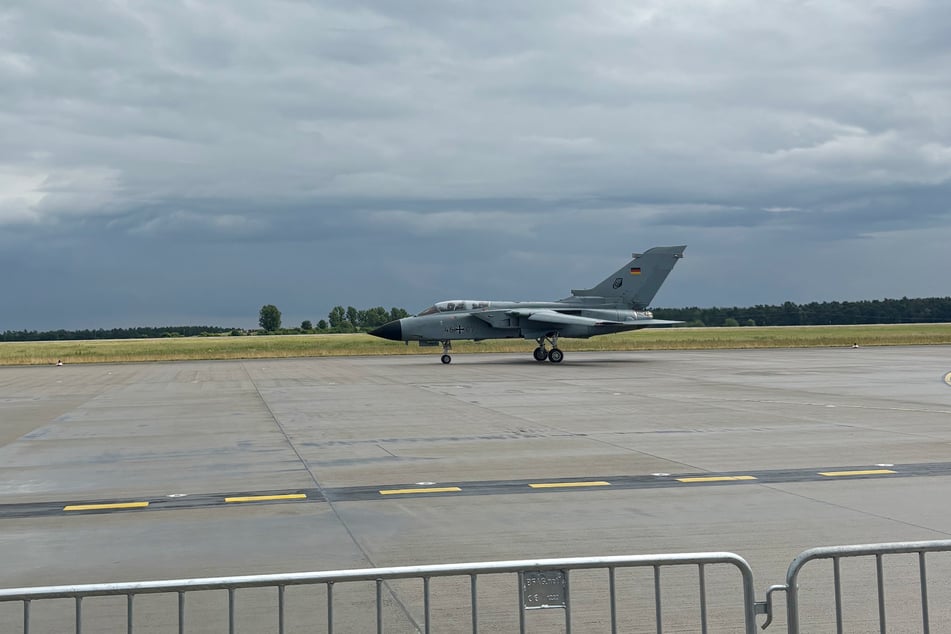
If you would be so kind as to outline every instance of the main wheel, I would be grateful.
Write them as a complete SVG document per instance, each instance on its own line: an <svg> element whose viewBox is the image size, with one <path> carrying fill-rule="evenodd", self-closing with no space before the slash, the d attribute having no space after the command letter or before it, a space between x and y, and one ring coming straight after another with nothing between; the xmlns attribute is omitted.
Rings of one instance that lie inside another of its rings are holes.
<svg viewBox="0 0 951 634"><path fill-rule="evenodd" d="M549 361L553 363L559 363L563 360L564 354L560 349L556 348L552 348L548 354Z"/></svg>
<svg viewBox="0 0 951 634"><path fill-rule="evenodd" d="M451 361L451 356L448 354L443 354L441 357L441 362L444 364L449 364Z"/></svg>
<svg viewBox="0 0 951 634"><path fill-rule="evenodd" d="M548 352L544 347L539 346L533 351L533 355L535 360L541 362L545 361L548 356Z"/></svg>

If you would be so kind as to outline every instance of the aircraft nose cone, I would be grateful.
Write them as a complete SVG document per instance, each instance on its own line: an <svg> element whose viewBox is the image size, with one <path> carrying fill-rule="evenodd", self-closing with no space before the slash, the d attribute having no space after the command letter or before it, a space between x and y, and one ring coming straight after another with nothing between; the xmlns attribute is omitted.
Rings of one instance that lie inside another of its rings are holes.
<svg viewBox="0 0 951 634"><path fill-rule="evenodd" d="M368 334L378 337L390 340L399 341L403 341L401 320L394 320L383 325L369 332Z"/></svg>

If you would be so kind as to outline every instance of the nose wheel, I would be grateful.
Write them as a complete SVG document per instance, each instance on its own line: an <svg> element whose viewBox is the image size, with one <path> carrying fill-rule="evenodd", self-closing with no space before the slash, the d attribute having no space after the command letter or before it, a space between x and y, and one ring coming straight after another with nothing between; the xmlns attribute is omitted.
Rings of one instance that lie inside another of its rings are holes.
<svg viewBox="0 0 951 634"><path fill-rule="evenodd" d="M451 350L451 341L447 340L442 342L443 346L443 353L441 357L441 362L444 364L451 364L451 355L449 354Z"/></svg>
<svg viewBox="0 0 951 634"><path fill-rule="evenodd" d="M557 347L558 334L554 333L550 336L537 338L538 347L533 352L533 356L536 361L541 362L548 360L553 363L559 363L563 360L564 356L563 352ZM551 343L552 347L549 351L546 347L546 343Z"/></svg>

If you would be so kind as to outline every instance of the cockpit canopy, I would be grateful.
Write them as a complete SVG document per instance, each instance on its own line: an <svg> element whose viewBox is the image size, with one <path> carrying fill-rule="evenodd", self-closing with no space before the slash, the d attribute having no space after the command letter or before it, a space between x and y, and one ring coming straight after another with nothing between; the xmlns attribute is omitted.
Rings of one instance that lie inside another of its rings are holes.
<svg viewBox="0 0 951 634"><path fill-rule="evenodd" d="M467 300L449 300L436 303L436 304L427 308L416 316L422 316L446 312L455 312L481 310L488 309L491 303L487 301Z"/></svg>

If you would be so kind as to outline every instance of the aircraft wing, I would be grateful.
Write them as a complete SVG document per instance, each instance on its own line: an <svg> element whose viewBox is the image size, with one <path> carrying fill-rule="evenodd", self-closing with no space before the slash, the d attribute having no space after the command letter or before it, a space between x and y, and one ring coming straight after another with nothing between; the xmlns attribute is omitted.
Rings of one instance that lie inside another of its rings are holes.
<svg viewBox="0 0 951 634"><path fill-rule="evenodd" d="M627 323L634 323L639 325L650 326L657 326L666 325L681 324L685 322L681 321L673 320L649 319L639 319L633 322L624 322Z"/></svg>
<svg viewBox="0 0 951 634"><path fill-rule="evenodd" d="M560 313L554 310L542 309L543 310L525 311L510 311L510 313L524 317L531 321L551 324L566 325L599 326L620 325L624 322L609 320L601 320L575 315Z"/></svg>
<svg viewBox="0 0 951 634"><path fill-rule="evenodd" d="M532 311L509 311L510 314L526 317L530 321L550 324L592 326L628 326L632 325L643 326L655 326L679 324L684 322L679 321L655 319L639 319L632 321L602 320L576 315L560 313L554 310L543 309Z"/></svg>
<svg viewBox="0 0 951 634"><path fill-rule="evenodd" d="M601 320L575 315L561 313L550 309L506 309L502 310L481 311L472 313L472 315L494 326L498 326L501 321L514 317L518 317L536 322L557 325L605 326L610 325L619 325L624 322L609 320Z"/></svg>
<svg viewBox="0 0 951 634"><path fill-rule="evenodd" d="M550 309L507 309L501 310L474 312L472 316L477 317L494 326L498 326L501 320L512 317L520 317L533 322L563 326L569 325L594 327L603 326L656 326L678 324L683 322L676 321L653 319L640 319L632 321L605 320L563 313Z"/></svg>

